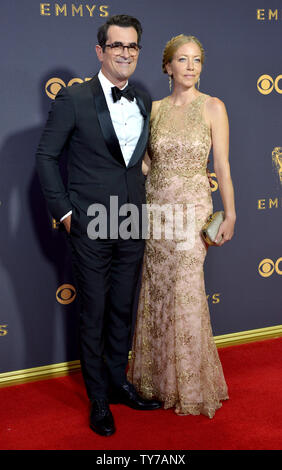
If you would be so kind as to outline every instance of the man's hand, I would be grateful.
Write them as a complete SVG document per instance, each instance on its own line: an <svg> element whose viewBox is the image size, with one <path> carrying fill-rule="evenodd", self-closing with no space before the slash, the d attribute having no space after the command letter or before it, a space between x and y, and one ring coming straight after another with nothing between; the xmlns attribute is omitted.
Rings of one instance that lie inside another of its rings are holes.
<svg viewBox="0 0 282 470"><path fill-rule="evenodd" d="M71 218L72 216L70 215L66 217L62 222L64 225L67 233L70 234L71 222Z"/></svg>

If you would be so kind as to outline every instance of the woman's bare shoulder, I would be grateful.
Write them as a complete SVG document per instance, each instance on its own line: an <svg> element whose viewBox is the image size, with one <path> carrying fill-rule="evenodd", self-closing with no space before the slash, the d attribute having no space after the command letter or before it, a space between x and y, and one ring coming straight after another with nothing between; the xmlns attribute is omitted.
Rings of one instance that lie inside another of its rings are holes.
<svg viewBox="0 0 282 470"><path fill-rule="evenodd" d="M157 114L160 108L162 102L167 99L167 97L160 100L156 101L154 101L152 102L151 119L153 119Z"/></svg>
<svg viewBox="0 0 282 470"><path fill-rule="evenodd" d="M153 101L152 103L151 118L154 118L156 115L158 111L162 100L158 100L160 101Z"/></svg>
<svg viewBox="0 0 282 470"><path fill-rule="evenodd" d="M226 108L224 102L220 99L216 97L211 97L213 96L206 95L206 109L208 113L212 115L219 114L225 112L226 112Z"/></svg>

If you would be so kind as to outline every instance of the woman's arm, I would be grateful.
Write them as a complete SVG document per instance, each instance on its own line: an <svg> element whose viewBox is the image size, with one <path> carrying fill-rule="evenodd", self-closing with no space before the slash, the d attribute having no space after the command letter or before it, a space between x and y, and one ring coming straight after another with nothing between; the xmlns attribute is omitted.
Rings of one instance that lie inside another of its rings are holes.
<svg viewBox="0 0 282 470"><path fill-rule="evenodd" d="M233 237L234 229L236 218L234 195L234 191L230 172L229 157L229 127L228 118L225 106L223 102L217 98L211 98L207 100L207 115L209 116L211 131L213 149L214 167L224 208L225 218L219 229L216 240L217 241L221 239L221 235L223 235L222 240L217 244L220 246Z"/></svg>
<svg viewBox="0 0 282 470"><path fill-rule="evenodd" d="M150 159L148 151L147 151L142 162L142 171L145 176L149 173L151 164L151 159ZM152 104L152 108L151 112L150 121L155 118L156 115L161 101L153 101Z"/></svg>
<svg viewBox="0 0 282 470"><path fill-rule="evenodd" d="M151 162L150 158L147 151L146 152L142 162L142 173L146 176L147 176L150 170Z"/></svg>

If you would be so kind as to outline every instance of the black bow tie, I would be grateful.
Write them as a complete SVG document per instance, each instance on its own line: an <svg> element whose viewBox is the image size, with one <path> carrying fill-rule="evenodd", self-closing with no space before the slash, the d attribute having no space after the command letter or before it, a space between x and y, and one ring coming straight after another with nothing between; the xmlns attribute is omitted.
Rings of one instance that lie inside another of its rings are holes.
<svg viewBox="0 0 282 470"><path fill-rule="evenodd" d="M133 87L128 85L126 88L122 89L122 90L117 87L113 87L111 88L113 100L115 102L121 99L122 96L128 100L131 101L133 101L135 96L135 92L133 88Z"/></svg>

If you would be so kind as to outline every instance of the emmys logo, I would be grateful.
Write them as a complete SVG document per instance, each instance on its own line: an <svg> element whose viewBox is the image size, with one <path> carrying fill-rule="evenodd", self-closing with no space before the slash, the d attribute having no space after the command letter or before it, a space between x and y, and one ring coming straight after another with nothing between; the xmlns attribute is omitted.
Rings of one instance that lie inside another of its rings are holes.
<svg viewBox="0 0 282 470"><path fill-rule="evenodd" d="M278 275L282 275L282 269L281 270L280 267L280 262L281 264L281 268L282 268L282 257L281 257L277 259L275 264L273 260L267 258L262 260L259 264L258 269L260 275L265 278L270 277L274 272L275 271Z"/></svg>
<svg viewBox="0 0 282 470"><path fill-rule="evenodd" d="M64 305L69 304L73 302L76 296L76 290L74 286L70 284L63 284L57 289L56 294L56 298L58 302Z"/></svg>
<svg viewBox="0 0 282 470"><path fill-rule="evenodd" d="M2 336L6 336L8 334L8 330L7 329L8 325L6 324L0 324L0 337Z"/></svg>
<svg viewBox="0 0 282 470"><path fill-rule="evenodd" d="M282 207L282 197L280 200L277 196L276 198L260 199L258 199L258 203L257 208L259 210L263 210L276 208L277 209L280 207Z"/></svg>
<svg viewBox="0 0 282 470"><path fill-rule="evenodd" d="M281 184L282 186L282 147L275 147L272 152L272 161L274 169L276 170Z"/></svg>
<svg viewBox="0 0 282 470"><path fill-rule="evenodd" d="M211 191L213 192L217 190L218 189L218 185L217 181L212 178L216 178L216 173L212 173L210 174L212 179L211 184L212 182Z"/></svg>
<svg viewBox="0 0 282 470"><path fill-rule="evenodd" d="M212 303L215 304L219 303L221 299L220 300L220 296L221 294L219 293L215 293L211 295L210 294L206 296L207 298L207 300L211 300Z"/></svg>
<svg viewBox="0 0 282 470"><path fill-rule="evenodd" d="M59 229L60 223L60 221L57 221L57 220L53 218L52 221L52 228L56 230L57 229Z"/></svg>
<svg viewBox="0 0 282 470"><path fill-rule="evenodd" d="M264 95L266 95L270 94L273 90L274 88L277 93L282 94L282 90L280 87L280 83L279 83L282 78L282 74L278 75L274 80L270 75L264 74L259 77L257 81L257 88L260 93Z"/></svg>
<svg viewBox="0 0 282 470"><path fill-rule="evenodd" d="M257 9L256 14L257 12L256 18L257 20L262 21L268 20L269 21L277 21L277 20L282 18L281 13L279 15L279 13L278 9L273 10L271 9Z"/></svg>
<svg viewBox="0 0 282 470"><path fill-rule="evenodd" d="M110 6L106 5L101 5L99 6L94 4L90 5L86 4L87 5L81 4L69 4L65 3L61 5L58 3L53 4L49 3L40 3L40 16L60 16L65 17L69 16L74 17L78 16L81 17L94 17L94 15L102 17L107 17L109 14L108 10Z"/></svg>
<svg viewBox="0 0 282 470"><path fill-rule="evenodd" d="M45 86L45 91L48 97L54 100L56 96L62 87L71 86L75 83L83 83L83 81L87 81L91 80L91 77L85 78L84 80L80 78L74 78L70 80L67 84L61 79L57 77L51 77L47 82Z"/></svg>

